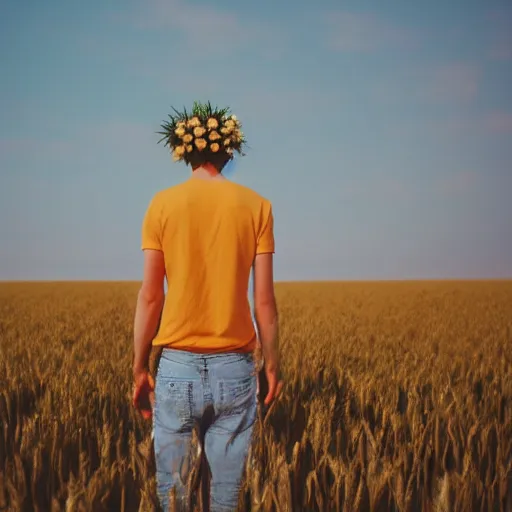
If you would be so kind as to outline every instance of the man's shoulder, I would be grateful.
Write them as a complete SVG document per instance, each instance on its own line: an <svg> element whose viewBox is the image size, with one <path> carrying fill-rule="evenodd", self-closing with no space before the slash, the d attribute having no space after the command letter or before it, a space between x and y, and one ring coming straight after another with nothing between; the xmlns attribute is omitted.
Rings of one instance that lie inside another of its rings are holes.
<svg viewBox="0 0 512 512"><path fill-rule="evenodd" d="M241 195L245 197L249 200L262 204L270 204L270 200L258 192L251 188L241 184L234 182L230 182L234 188Z"/></svg>
<svg viewBox="0 0 512 512"><path fill-rule="evenodd" d="M187 182L182 182L175 185L161 189L157 191L153 194L153 201L157 202L162 201L166 201L173 197L178 197L182 195L183 191L186 187Z"/></svg>

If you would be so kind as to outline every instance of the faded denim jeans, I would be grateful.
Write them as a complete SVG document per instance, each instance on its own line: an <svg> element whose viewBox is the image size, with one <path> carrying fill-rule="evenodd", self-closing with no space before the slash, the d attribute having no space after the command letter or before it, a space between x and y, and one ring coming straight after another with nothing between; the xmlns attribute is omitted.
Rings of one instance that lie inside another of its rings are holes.
<svg viewBox="0 0 512 512"><path fill-rule="evenodd" d="M188 510L188 493L187 484L192 466L192 461L196 456L191 447L192 435L195 427L202 425L203 446L211 474L210 489L210 512L234 512L237 508L239 491L257 412L256 379L252 354L225 353L221 354L200 354L170 349L164 349L160 358L155 387L155 402L153 418L153 429L158 497L164 512L169 510L169 492L174 488L178 510Z"/></svg>

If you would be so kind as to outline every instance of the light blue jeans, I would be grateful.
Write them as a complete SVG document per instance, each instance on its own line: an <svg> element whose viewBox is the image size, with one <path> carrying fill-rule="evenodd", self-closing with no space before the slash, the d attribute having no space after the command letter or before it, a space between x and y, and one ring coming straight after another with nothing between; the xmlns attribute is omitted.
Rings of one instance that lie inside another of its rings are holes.
<svg viewBox="0 0 512 512"><path fill-rule="evenodd" d="M153 428L158 497L164 512L169 511L169 493L174 486L179 511L187 510L187 482L195 455L191 450L192 431L198 426L211 475L210 488L210 512L234 512L237 508L239 491L257 412L256 383L252 354L227 353L223 354L196 354L184 351L164 349L160 359L155 386L155 402L153 418Z"/></svg>

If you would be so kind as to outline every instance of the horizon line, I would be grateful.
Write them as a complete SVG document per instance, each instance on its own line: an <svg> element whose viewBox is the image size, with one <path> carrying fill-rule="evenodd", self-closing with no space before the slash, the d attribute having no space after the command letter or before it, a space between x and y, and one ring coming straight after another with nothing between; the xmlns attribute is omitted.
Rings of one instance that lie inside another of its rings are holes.
<svg viewBox="0 0 512 512"><path fill-rule="evenodd" d="M380 283L435 282L505 282L512 281L512 276L508 277L487 277L469 278L461 277L409 278L364 278L326 279L295 279L275 280L274 284L312 284L316 283L320 284L339 283ZM38 284L61 283L61 284L84 283L141 283L142 279L0 279L0 284L27 284L34 283Z"/></svg>

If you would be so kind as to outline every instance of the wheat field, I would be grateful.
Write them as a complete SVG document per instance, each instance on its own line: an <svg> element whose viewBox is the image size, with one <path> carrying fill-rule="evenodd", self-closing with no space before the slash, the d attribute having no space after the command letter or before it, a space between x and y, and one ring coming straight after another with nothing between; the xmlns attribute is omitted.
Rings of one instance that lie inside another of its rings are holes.
<svg viewBox="0 0 512 512"><path fill-rule="evenodd" d="M472 282L307 283L277 284L281 331L281 357L286 384L282 396L268 411L260 411L240 499L240 510L269 511L443 511L512 511L512 282ZM130 407L132 327L138 283L68 283L0 283L0 510L25 511L149 511L157 509L149 425Z"/></svg>

